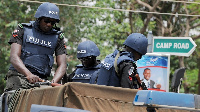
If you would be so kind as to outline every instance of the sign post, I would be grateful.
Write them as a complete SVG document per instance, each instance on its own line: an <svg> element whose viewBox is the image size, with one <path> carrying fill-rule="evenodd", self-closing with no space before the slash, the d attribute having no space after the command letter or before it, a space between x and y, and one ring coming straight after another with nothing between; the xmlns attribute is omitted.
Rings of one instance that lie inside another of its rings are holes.
<svg viewBox="0 0 200 112"><path fill-rule="evenodd" d="M182 56L190 56L193 52L194 51L196 46L197 46L194 41L193 41L191 37L153 37L153 51L154 53L167 54Z"/></svg>

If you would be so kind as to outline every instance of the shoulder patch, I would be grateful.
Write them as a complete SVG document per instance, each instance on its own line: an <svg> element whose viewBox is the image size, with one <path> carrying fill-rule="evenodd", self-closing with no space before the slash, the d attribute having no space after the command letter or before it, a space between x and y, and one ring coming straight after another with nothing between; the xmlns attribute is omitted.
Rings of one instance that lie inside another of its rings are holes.
<svg viewBox="0 0 200 112"><path fill-rule="evenodd" d="M23 26L28 26L29 27L33 25L30 23L19 23L18 26L19 27L22 29L25 27Z"/></svg>
<svg viewBox="0 0 200 112"><path fill-rule="evenodd" d="M20 23L19 22L18 26L23 29L23 25Z"/></svg>
<svg viewBox="0 0 200 112"><path fill-rule="evenodd" d="M65 38L64 33L60 33L60 36L58 36L62 39Z"/></svg>
<svg viewBox="0 0 200 112"><path fill-rule="evenodd" d="M14 38L18 36L18 34L19 30L17 29L15 29L12 33L12 35Z"/></svg>

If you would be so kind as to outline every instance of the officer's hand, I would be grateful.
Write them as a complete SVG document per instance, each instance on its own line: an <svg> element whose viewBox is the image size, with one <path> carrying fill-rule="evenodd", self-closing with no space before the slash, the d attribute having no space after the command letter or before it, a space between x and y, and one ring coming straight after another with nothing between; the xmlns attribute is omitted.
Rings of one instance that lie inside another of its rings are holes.
<svg viewBox="0 0 200 112"><path fill-rule="evenodd" d="M136 74L135 76L138 82L141 83L141 81L139 75L140 74Z"/></svg>
<svg viewBox="0 0 200 112"><path fill-rule="evenodd" d="M26 77L29 81L31 83L40 82L44 81L42 79L35 75L32 74Z"/></svg>
<svg viewBox="0 0 200 112"><path fill-rule="evenodd" d="M55 83L51 83L52 88L53 87L57 86L61 86L62 84Z"/></svg>
<svg viewBox="0 0 200 112"><path fill-rule="evenodd" d="M139 90L143 90L141 86L140 88L137 89Z"/></svg>

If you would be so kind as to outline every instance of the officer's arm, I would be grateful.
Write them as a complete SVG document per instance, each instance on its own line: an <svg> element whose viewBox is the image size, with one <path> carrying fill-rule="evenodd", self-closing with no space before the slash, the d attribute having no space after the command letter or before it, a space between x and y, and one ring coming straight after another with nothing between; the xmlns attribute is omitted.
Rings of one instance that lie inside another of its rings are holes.
<svg viewBox="0 0 200 112"><path fill-rule="evenodd" d="M120 76L121 74L120 78L121 76L121 80L120 84L121 82L121 87L126 88L133 88L131 87L133 82L132 83L132 79L133 78L129 77L129 72L132 68L130 67L134 66L130 63L126 62L122 62L119 66Z"/></svg>
<svg viewBox="0 0 200 112"><path fill-rule="evenodd" d="M22 61L20 57L21 55L21 47L22 47L21 45L16 43L12 43L11 45L10 60L10 61L16 70L22 74L24 74L26 76L30 83L34 83L42 80L37 76L32 74L25 66Z"/></svg>
<svg viewBox="0 0 200 112"><path fill-rule="evenodd" d="M56 56L56 60L58 68L57 68L54 76L52 80L53 83L58 83L66 72L66 54L64 54Z"/></svg>
<svg viewBox="0 0 200 112"><path fill-rule="evenodd" d="M64 40L65 36L64 38L64 33L60 33L59 36L57 44L55 51L57 65L58 67L55 72L55 74L52 80L53 83L58 83L62 78L65 74L66 72L66 65L67 67L66 62L66 58L67 52L65 42Z"/></svg>

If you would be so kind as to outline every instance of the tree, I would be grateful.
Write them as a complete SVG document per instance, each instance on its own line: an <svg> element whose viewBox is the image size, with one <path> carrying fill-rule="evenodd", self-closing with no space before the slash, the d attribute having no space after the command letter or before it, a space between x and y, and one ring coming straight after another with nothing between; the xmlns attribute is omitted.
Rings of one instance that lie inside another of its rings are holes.
<svg viewBox="0 0 200 112"><path fill-rule="evenodd" d="M181 3L171 2L166 2L159 0L150 1L148 0L133 0L130 2L126 0L109 1L105 0L107 1L98 1L95 6L104 7L111 7L115 9L116 8L125 9L129 8L133 10L138 10L151 12L153 13L144 13L136 14L132 12L127 13L123 12L106 12L102 15L113 15L113 18L108 19L110 18L107 16L105 16L105 19L101 19L102 22L103 20L106 25L105 26L101 25L102 28L107 30L106 34L107 33L108 35L109 33L108 40L112 45L116 46L121 45L114 42L113 39L114 37L122 42L125 39L127 35L125 34L129 34L132 32L138 32L145 34L150 30L152 30L154 35L155 36L176 37L186 37L190 36L195 40L199 39L200 35L199 34L195 35L190 35L189 31L194 30L200 30L198 29L200 25L199 16L188 16L187 15L198 15L200 14L200 9L194 7L198 7L198 4L186 4L185 2ZM187 64L185 65L184 57L180 56L178 56L178 60L180 60L175 64L177 65L178 64L177 68L182 67L186 67L187 65L188 69L186 70L191 70L188 68L194 68L190 66L192 65ZM185 93L189 93L192 85L188 85L187 74L185 74L184 83L183 82ZM111 29L112 29L116 27L119 28L123 28L124 23L128 29L129 30L122 31L118 30L115 30L115 34L120 33L120 35L116 35L112 36L112 32L107 32ZM140 21L137 21L137 15L139 15L139 20L143 20L143 23L140 23ZM166 15L162 14L157 14L160 13L171 13ZM127 24L128 22L124 21L128 18L129 24L128 26ZM171 65L172 70L173 68L174 70L176 66ZM193 59L189 62L193 62L197 61ZM196 54L192 55L190 56L194 58ZM179 14L186 14L185 16L181 15L176 15ZM138 28L137 24L141 25Z"/></svg>
<svg viewBox="0 0 200 112"><path fill-rule="evenodd" d="M169 13L173 13L169 15L151 14L153 13L147 14L145 14L144 18L144 26L141 30L142 34L143 33L148 30L148 29L150 22L150 21L155 22L155 26L152 30L154 35L157 36L176 37L186 37L190 36L189 33L192 29L196 29L199 28L200 24L199 17L197 16L178 16L173 14L180 14L195 15L193 14L199 15L200 13L200 9L198 8L194 9L199 5L197 4L186 4L185 2L181 3L171 2L163 2L160 0L150 1L146 0L140 1L142 0L136 0L136 2L140 5L140 9L142 9L142 7L145 7L143 11L149 10L147 11L152 12ZM186 93L188 93L190 88L190 87L188 84L186 77L184 79L184 88ZM184 57L180 56L178 56L179 62L179 67L185 67L184 61ZM193 40L194 39L198 39L200 36L200 35L192 35Z"/></svg>

